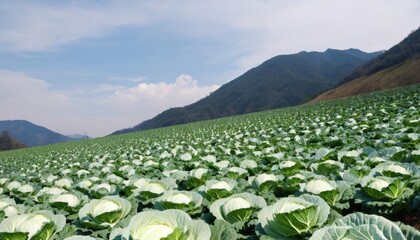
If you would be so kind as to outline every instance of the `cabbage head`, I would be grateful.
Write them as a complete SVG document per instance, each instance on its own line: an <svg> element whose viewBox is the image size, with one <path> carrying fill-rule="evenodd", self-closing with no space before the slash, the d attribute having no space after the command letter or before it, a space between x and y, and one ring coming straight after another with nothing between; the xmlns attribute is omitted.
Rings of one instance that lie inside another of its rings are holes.
<svg viewBox="0 0 420 240"><path fill-rule="evenodd" d="M361 190L356 191L355 200L356 203L361 203L363 207L369 210L373 213L389 214L393 214L398 212L408 206L411 199L415 197L415 191L409 187L409 182L400 178L393 178L381 176L374 177L372 176L365 176L361 181Z"/></svg>
<svg viewBox="0 0 420 240"><path fill-rule="evenodd" d="M232 179L228 179L218 180L213 179L205 182L205 186L201 186L199 189L210 202L214 202L218 199L232 195L232 192L237 185L236 181Z"/></svg>
<svg viewBox="0 0 420 240"><path fill-rule="evenodd" d="M20 211L20 209L16 204L15 200L10 198L4 197L5 198L0 198L0 220L7 217L18 214Z"/></svg>
<svg viewBox="0 0 420 240"><path fill-rule="evenodd" d="M179 209L184 211L190 214L194 214L200 209L203 199L201 195L196 192L192 191L187 191L169 190L159 197L154 200L154 207L159 210L174 209Z"/></svg>
<svg viewBox="0 0 420 240"><path fill-rule="evenodd" d="M243 222L247 222L255 211L267 206L266 202L264 198L253 194L247 193L243 193L239 194L234 194L229 197L220 199L215 201L210 207L210 212L218 219L226 221L230 223Z"/></svg>
<svg viewBox="0 0 420 240"><path fill-rule="evenodd" d="M131 219L129 225L123 229L115 229L111 234L110 239L133 240L158 240L162 239L181 240L210 240L211 234L210 226L202 220L192 220L188 214L180 210L172 209L162 211L158 211L152 210L138 213Z"/></svg>
<svg viewBox="0 0 420 240"><path fill-rule="evenodd" d="M66 221L64 215L60 214L55 215L50 211L37 211L31 213L18 215L14 215L7 218L0 223L0 239L19 240L23 239L36 240L47 240L51 239L54 234L60 231L64 228Z"/></svg>
<svg viewBox="0 0 420 240"><path fill-rule="evenodd" d="M119 221L126 217L131 210L131 203L127 200L117 196L107 196L100 199L94 199L82 207L79 211L79 218L83 224L89 228L96 229L111 227L115 226Z"/></svg>
<svg viewBox="0 0 420 240"><path fill-rule="evenodd" d="M290 197L282 198L275 203L262 209L258 214L258 221L263 229L262 234L267 235L275 239L289 237L302 237L311 233L315 229L322 226L327 220L330 212L330 208L326 202L321 198L317 196L306 194L304 194L298 197Z"/></svg>
<svg viewBox="0 0 420 240"><path fill-rule="evenodd" d="M307 183L302 185L302 191L307 192L311 194L317 195L324 199L332 208L339 211L343 209L346 209L350 207L349 200L352 199L355 193L355 188L351 186L345 181L333 181L326 179L320 178L322 179L312 179Z"/></svg>

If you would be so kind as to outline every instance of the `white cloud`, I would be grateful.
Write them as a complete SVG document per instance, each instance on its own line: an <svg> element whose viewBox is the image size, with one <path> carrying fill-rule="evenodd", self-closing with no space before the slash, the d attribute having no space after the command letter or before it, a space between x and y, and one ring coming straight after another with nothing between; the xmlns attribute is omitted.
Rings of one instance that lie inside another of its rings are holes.
<svg viewBox="0 0 420 240"><path fill-rule="evenodd" d="M205 86L200 86L197 81L187 74L179 75L174 82L170 83L163 82L155 83L139 83L137 86L116 91L113 96L108 99L106 104L113 109L113 116L120 116L126 119L125 125L122 125L118 128L114 128L114 130L130 127L136 125L145 120L152 118L158 114L170 108L183 106L191 104L202 98L219 88L219 85Z"/></svg>
<svg viewBox="0 0 420 240"><path fill-rule="evenodd" d="M2 117L5 114L22 116L29 115L27 111L36 112L40 111L44 113L51 107L59 105L65 105L66 100L67 100L65 95L58 93L53 93L49 92L49 84L42 80L30 77L21 72L17 72L5 70L0 70L0 94L1 98L0 105Z"/></svg>
<svg viewBox="0 0 420 240"><path fill-rule="evenodd" d="M64 94L57 92L51 92L47 83L39 79L29 77L23 73L5 70L0 70L0 119L20 119L31 120L37 122L44 122L45 118L50 118L51 122L61 122L62 113L71 110L72 107L69 103L67 98ZM57 127L60 125L54 123L52 127ZM62 110L57 113L57 109Z"/></svg>
<svg viewBox="0 0 420 240"><path fill-rule="evenodd" d="M195 102L221 87L217 85L207 86L199 86L196 80L194 80L189 74L182 74L176 78L175 82L171 83L162 82L156 83L140 83L135 87L115 91L115 97L118 102L125 103L129 106L136 105L139 110L139 114L146 118L150 117L172 107L178 107L187 105ZM148 109L148 111L144 111L144 109Z"/></svg>

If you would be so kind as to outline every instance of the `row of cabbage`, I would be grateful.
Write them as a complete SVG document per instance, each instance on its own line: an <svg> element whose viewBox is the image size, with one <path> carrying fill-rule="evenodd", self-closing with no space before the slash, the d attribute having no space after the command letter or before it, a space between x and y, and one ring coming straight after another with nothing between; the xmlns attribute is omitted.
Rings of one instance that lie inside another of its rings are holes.
<svg viewBox="0 0 420 240"><path fill-rule="evenodd" d="M420 210L420 140L420 101L419 86L391 92L373 94L359 98L230 118L132 134L0 154L0 239L114 239L357 239L420 239L420 233L414 228L396 221L401 215L417 216Z"/></svg>

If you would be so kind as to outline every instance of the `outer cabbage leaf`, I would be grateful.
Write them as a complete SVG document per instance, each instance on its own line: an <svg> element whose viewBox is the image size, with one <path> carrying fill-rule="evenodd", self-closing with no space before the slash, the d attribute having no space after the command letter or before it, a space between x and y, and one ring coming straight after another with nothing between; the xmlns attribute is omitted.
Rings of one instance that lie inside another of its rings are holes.
<svg viewBox="0 0 420 240"><path fill-rule="evenodd" d="M372 225L377 226L379 230L383 233L384 237L389 240L400 240L405 238L400 228L396 224L385 218L380 216L374 215L370 215L362 213L354 213L348 215L341 219L337 221L332 225L337 226L349 226L353 228L358 226L365 225Z"/></svg>
<svg viewBox="0 0 420 240"><path fill-rule="evenodd" d="M408 225L406 225L402 223L397 223L397 224L400 228L403 234L406 238L408 240L415 240L420 239L420 231L419 231L413 227Z"/></svg>
<svg viewBox="0 0 420 240"><path fill-rule="evenodd" d="M239 238L238 234L236 232L232 226L228 223L222 220L216 220L214 223L214 225L211 225L211 231L212 237L211 235L211 240L235 240Z"/></svg>
<svg viewBox="0 0 420 240"><path fill-rule="evenodd" d="M310 240L315 240L319 239L328 240L382 240L388 240L377 226L373 225L366 224L359 226L354 227L344 226L333 226L325 227L316 231L311 237Z"/></svg>
<svg viewBox="0 0 420 240"><path fill-rule="evenodd" d="M374 240L378 239L385 240L411 240L418 239L420 232L411 227L402 224L398 225L383 217L375 215L370 215L362 213L355 213L347 215L343 218L338 220L330 226L325 227L315 231L310 240L324 239L328 240L353 239L359 239Z"/></svg>
<svg viewBox="0 0 420 240"><path fill-rule="evenodd" d="M330 226L326 226L314 232L312 236L308 239L311 240L320 240L318 239L326 240L337 240L341 239L345 236L347 232L351 227L347 226L336 226L332 227Z"/></svg>

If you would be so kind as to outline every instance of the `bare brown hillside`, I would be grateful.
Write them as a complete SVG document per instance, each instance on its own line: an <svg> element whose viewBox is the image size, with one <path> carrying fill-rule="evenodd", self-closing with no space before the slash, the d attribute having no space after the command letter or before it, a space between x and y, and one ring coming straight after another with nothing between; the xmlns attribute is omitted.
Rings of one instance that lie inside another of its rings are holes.
<svg viewBox="0 0 420 240"><path fill-rule="evenodd" d="M308 102L311 103L320 102L333 99L348 97L371 92L389 89L412 84L420 83L420 56L416 56L411 58L396 66L380 71L368 76L363 76L339 86L339 87L326 92Z"/></svg>

